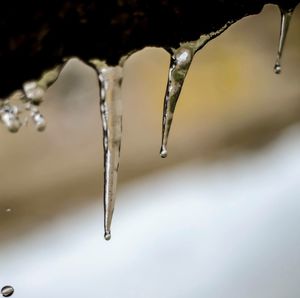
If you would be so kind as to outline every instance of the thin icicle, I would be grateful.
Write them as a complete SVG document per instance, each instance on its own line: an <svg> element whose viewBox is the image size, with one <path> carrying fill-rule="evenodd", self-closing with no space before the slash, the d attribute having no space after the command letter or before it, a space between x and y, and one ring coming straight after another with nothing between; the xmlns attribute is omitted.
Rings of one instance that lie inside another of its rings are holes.
<svg viewBox="0 0 300 298"><path fill-rule="evenodd" d="M167 148L168 138L177 102L180 94L187 74L191 64L194 56L196 52L205 46L207 42L215 38L229 27L233 22L229 22L219 30L206 35L202 35L198 40L184 43L182 43L178 49L171 49L171 58L169 70L168 75L168 81L164 101L163 117L162 126L162 140L160 154L163 158L167 157Z"/></svg>
<svg viewBox="0 0 300 298"><path fill-rule="evenodd" d="M276 61L274 67L274 71L276 74L280 74L281 72L281 60L284 47L289 27L290 22L293 14L294 8L288 9L284 9L280 7L281 14L281 18L280 33L278 49Z"/></svg>
<svg viewBox="0 0 300 298"><path fill-rule="evenodd" d="M194 50L187 45L179 48L180 49L175 50L171 58L168 77L168 81L164 104L163 121L163 129L162 142L160 154L163 158L167 157L167 145L168 137L177 101L181 92L182 87L192 61L194 54Z"/></svg>
<svg viewBox="0 0 300 298"><path fill-rule="evenodd" d="M100 89L100 108L102 120L103 130L104 163L104 227L105 231L104 238L108 241L111 237L111 225L115 202L120 153L122 126L122 113L121 92L122 76L123 70L121 66L110 67L105 64L98 61L90 61L95 68L98 74L99 85Z"/></svg>

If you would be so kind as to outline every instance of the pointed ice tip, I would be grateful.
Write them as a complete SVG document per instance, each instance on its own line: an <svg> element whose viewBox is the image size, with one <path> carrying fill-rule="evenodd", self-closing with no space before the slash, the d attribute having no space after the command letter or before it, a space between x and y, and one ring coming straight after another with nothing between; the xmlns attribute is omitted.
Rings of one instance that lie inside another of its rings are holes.
<svg viewBox="0 0 300 298"><path fill-rule="evenodd" d="M275 74L280 74L281 72L281 65L278 63L277 62L274 66L274 70Z"/></svg>
<svg viewBox="0 0 300 298"><path fill-rule="evenodd" d="M160 153L160 155L162 158L166 158L168 154L167 150L165 146L162 146Z"/></svg>
<svg viewBox="0 0 300 298"><path fill-rule="evenodd" d="M104 235L104 239L107 241L109 241L111 239L111 235L110 231L106 231Z"/></svg>

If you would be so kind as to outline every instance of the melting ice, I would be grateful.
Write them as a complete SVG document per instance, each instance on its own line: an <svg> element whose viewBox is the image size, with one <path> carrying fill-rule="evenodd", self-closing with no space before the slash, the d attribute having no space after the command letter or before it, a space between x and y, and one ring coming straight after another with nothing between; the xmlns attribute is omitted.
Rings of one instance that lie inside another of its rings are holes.
<svg viewBox="0 0 300 298"><path fill-rule="evenodd" d="M116 196L117 180L120 155L122 127L122 114L121 87L123 76L123 63L117 66L109 66L105 63L98 60L93 60L88 63L97 71L100 93L100 111L102 120L103 134L104 162L104 236L107 241L111 238L111 226ZM161 157L167 157L167 151L168 139L177 102L187 75L195 54L209 42L228 28L234 22L228 22L219 30L206 35L202 35L198 40L183 43L177 48L172 48L168 50L171 56L166 91L164 101L162 127L162 140L160 153ZM28 82L23 85L22 91L18 93L18 98L22 104L23 110L27 111L30 115L21 120L22 108L11 104L9 99L0 101L0 119L10 132L17 132L21 126L27 123L30 117L38 131L43 131L46 127L46 122L38 107L43 101L44 94L49 86L55 82L64 65L56 66L53 70L44 73L40 80ZM280 36L277 57L274 69L275 73L281 73L281 59L287 33L294 8L292 9L286 9L280 8L281 12L281 17ZM11 286L4 286L1 292L4 297L8 297L13 294L14 290Z"/></svg>
<svg viewBox="0 0 300 298"><path fill-rule="evenodd" d="M219 35L229 27L233 22L229 22L219 30L206 35L202 35L198 40L184 43L180 44L180 48L168 50L171 52L171 58L168 75L168 79L166 91L164 101L163 116L162 127L162 140L160 153L161 157L166 158L168 153L167 148L168 138L177 102L183 86L186 77L194 56L196 52L205 46L209 41L213 39Z"/></svg>
<svg viewBox="0 0 300 298"><path fill-rule="evenodd" d="M274 67L274 71L277 75L281 73L281 60L284 47L291 19L293 14L294 8L286 9L279 7L281 12L281 21L280 30L279 43L278 48L276 61Z"/></svg>
<svg viewBox="0 0 300 298"><path fill-rule="evenodd" d="M100 110L102 119L103 135L104 161L104 229L105 231L104 238L109 241L111 237L111 225L116 196L117 180L119 164L121 144L122 124L122 112L121 87L123 76L123 68L120 66L111 67L100 61L91 61L98 75L99 86L100 90Z"/></svg>

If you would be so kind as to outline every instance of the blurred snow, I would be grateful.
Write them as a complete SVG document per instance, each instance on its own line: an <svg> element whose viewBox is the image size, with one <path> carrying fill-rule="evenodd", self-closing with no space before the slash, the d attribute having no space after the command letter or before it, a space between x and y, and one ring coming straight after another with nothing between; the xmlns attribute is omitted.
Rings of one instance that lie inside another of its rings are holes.
<svg viewBox="0 0 300 298"><path fill-rule="evenodd" d="M264 149L225 160L202 164L196 161L136 181L120 188L113 224L112 241L106 242L103 238L100 202L74 214L68 214L30 236L25 235L13 244L1 247L0 260L0 285L11 284L15 289L14 298L61 297L150 298L154 297L173 298L179 297L232 298L287 298L300 297L300 261L300 126L295 126L284 132L281 137Z"/></svg>

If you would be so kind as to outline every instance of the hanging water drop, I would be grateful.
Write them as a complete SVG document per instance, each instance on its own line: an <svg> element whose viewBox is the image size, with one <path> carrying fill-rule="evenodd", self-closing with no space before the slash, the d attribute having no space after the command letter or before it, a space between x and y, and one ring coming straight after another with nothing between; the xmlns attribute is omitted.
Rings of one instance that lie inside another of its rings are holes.
<svg viewBox="0 0 300 298"><path fill-rule="evenodd" d="M19 111L17 107L16 106L12 106L8 104L5 104L0 110L1 119L2 121L9 131L13 133L18 132L21 126L21 123L18 116Z"/></svg>
<svg viewBox="0 0 300 298"><path fill-rule="evenodd" d="M279 43L278 48L276 61L274 66L274 70L275 74L280 74L281 72L281 60L284 47L286 38L294 9L295 8L287 9L280 8L281 14L281 19L280 32Z"/></svg>
<svg viewBox="0 0 300 298"><path fill-rule="evenodd" d="M111 233L109 231L105 231L104 236L105 240L107 240L107 241L111 239Z"/></svg>
<svg viewBox="0 0 300 298"><path fill-rule="evenodd" d="M43 116L40 112L35 112L32 116L33 121L37 130L37 131L41 132L45 130L46 126L46 122Z"/></svg>
<svg viewBox="0 0 300 298"><path fill-rule="evenodd" d="M13 113L9 112L4 112L1 117L3 122L10 132L14 133L19 131L18 130L20 129L21 125L18 119Z"/></svg>
<svg viewBox="0 0 300 298"><path fill-rule="evenodd" d="M36 129L40 132L44 131L46 128L46 122L44 117L40 112L38 108L35 104L33 104L30 102L26 102L25 105L25 109L30 112L30 116L34 124ZM26 124L27 126L28 120L27 116L24 121L23 120L25 126Z"/></svg>
<svg viewBox="0 0 300 298"><path fill-rule="evenodd" d="M172 122L173 116L180 93L185 79L192 61L194 54L194 50L186 45L174 51L171 58L168 76L168 82L165 97L164 103L163 120L163 127L162 142L160 154L163 158L167 157L167 145L169 133Z"/></svg>
<svg viewBox="0 0 300 298"><path fill-rule="evenodd" d="M100 61L91 61L91 63L96 70L98 77L100 92L100 110L102 119L103 133L104 163L104 228L105 232L104 236L105 240L110 240L111 236L111 226L115 203L117 182L121 144L122 122L122 112L121 91L121 87L123 75L123 70L121 66L111 67Z"/></svg>
<svg viewBox="0 0 300 298"><path fill-rule="evenodd" d="M25 117L22 117L22 113L23 109L28 111L37 130L41 132L45 130L46 126L46 122L42 114L39 112L38 107L41 103L45 94L46 90L55 82L59 75L64 65L64 63L55 67L54 69L44 72L40 79L37 81L31 81L23 83L23 91L19 90L13 93L11 96L4 100L0 100L0 119L8 129L11 132L16 132L23 126L27 125L28 121L29 115L25 115ZM23 108L20 109L16 106L9 103L15 100L20 101L22 104Z"/></svg>
<svg viewBox="0 0 300 298"><path fill-rule="evenodd" d="M3 297L8 297L12 296L14 292L14 288L11 286L5 286L1 289L1 293Z"/></svg>

